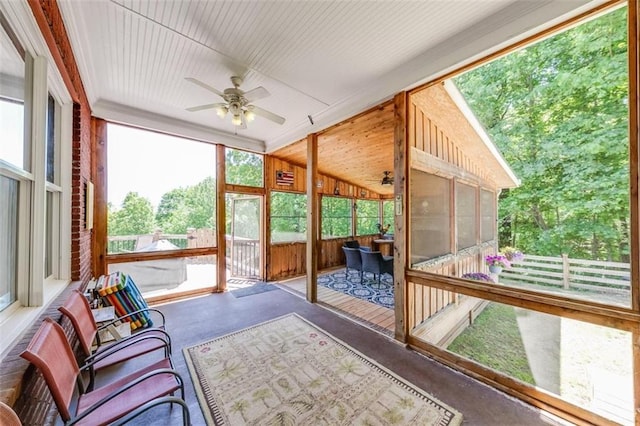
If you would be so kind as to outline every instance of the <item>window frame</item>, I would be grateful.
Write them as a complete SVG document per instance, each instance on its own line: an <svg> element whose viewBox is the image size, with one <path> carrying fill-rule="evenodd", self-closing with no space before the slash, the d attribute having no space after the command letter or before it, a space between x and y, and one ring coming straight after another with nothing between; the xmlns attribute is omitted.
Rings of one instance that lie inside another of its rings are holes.
<svg viewBox="0 0 640 426"><path fill-rule="evenodd" d="M3 19L2 31L8 32L13 43L23 56L25 64L24 103L24 163L22 168L0 160L0 173L18 182L18 246L15 251L17 258L16 278L17 290L16 300L0 312L0 360L8 352L22 331L33 321L41 315L45 308L70 283L71 269L71 180L73 117L73 102L52 56L27 4L17 3L0 5L0 13ZM54 157L57 183L51 184L46 182L46 166L47 100L50 93L56 105L55 123L56 152ZM50 212L54 229L49 242L51 249L51 274L45 278L44 257L47 243L45 225L46 215L46 201L48 192L53 194L54 210ZM15 22L30 23L30 25L11 25Z"/></svg>
<svg viewBox="0 0 640 426"><path fill-rule="evenodd" d="M480 225L479 234L480 242L483 243L495 240L497 237L497 224L496 220L497 216L497 195L495 191L492 191L486 188L480 187L480 196L479 207ZM491 203L490 210L490 215L484 215L485 211L483 207L483 194L489 194ZM491 220L491 226L489 231L492 236L489 238L485 238L485 232L483 224L486 216Z"/></svg>
<svg viewBox="0 0 640 426"><path fill-rule="evenodd" d="M441 204L449 210L442 215L448 217L449 226L445 227L447 234L443 241L448 241L448 248L436 255L422 259L418 261L414 261L414 246L414 225L413 212L412 207L414 203L414 194L410 194L410 201L407 209L409 217L409 225L408 236L410 248L409 255L409 268L413 270L415 265L419 265L425 263L439 262L440 259L446 259L454 254L456 239L454 234L451 230L455 223L455 201L453 188L454 180L452 177L448 177L431 172L412 168L410 171L410 183L413 187L415 183L414 179L416 172L443 180L442 185L446 187L445 191L448 195L448 199Z"/></svg>
<svg viewBox="0 0 640 426"><path fill-rule="evenodd" d="M329 240L341 238L348 238L353 236L353 199L345 197L329 195L322 194L319 207L321 211L320 232L322 240ZM325 198L328 199L343 200L350 203L349 214L348 216L327 216L323 205ZM326 218L333 219L343 219L348 221L348 229L349 229L345 235L325 235L323 231L324 223Z"/></svg>
<svg viewBox="0 0 640 426"><path fill-rule="evenodd" d="M361 233L361 221L375 219L376 223L382 224L382 218L381 220L382 210L382 205L380 200L363 199L359 199L354 201L356 206L354 209L355 214L353 215L355 219L355 236L361 236L374 235L378 234L378 231L374 229L373 232L368 233L365 231ZM376 216L365 216L359 213L363 210L359 207L361 203L373 203L377 204L377 209L378 211Z"/></svg>
<svg viewBox="0 0 640 426"><path fill-rule="evenodd" d="M217 195L219 184L215 170L218 162L217 158L218 152L216 145L186 137L155 132L147 129L130 126L125 126L110 121L107 125L107 134L112 129L106 151L121 152L122 146L126 145L126 140L114 136L118 131L134 132L140 135L146 135L150 138L164 138L161 143L169 145L175 150L182 144L191 144L196 147L203 156L211 151L213 155L213 160L201 169L207 171L206 176L200 182L184 187L164 188L164 196L176 190L191 190L209 179L213 181L215 187L207 200L211 202L213 207L211 218L213 225L209 228L205 228L212 234L213 238L208 245L199 246L195 248L181 248L182 244L174 249L169 249L153 251L141 251L129 252L133 249L110 251L110 239L114 237L123 236L119 234L113 235L109 225L112 212L109 208L106 215L106 265L113 263L123 262L132 257L138 258L164 256L169 257L177 255L185 257L203 251L210 254L215 254L220 243L217 239L217 217L216 210L219 206L217 204ZM169 239L173 237L180 238L184 235L184 241L189 241L188 226L184 233L175 234L166 229L160 229L161 233L157 234L152 229L147 233L134 234L138 237L143 236L153 237L154 241L158 237ZM147 201L152 209L153 220L155 223L159 208L162 204L163 198L158 199L158 205L154 205L147 199L148 195L138 191L138 187L129 188L129 193L133 192L141 199ZM107 184L118 173L111 173L107 169ZM107 206L116 201L109 198L109 193L106 197ZM123 204L114 208L115 212L123 211ZM129 239L134 248L138 240ZM148 144L148 139L140 137L145 140L141 143ZM155 159L154 164L159 164L161 160ZM114 187L119 186L112 182ZM124 196L123 201L128 197ZM213 169L213 173L208 172Z"/></svg>
<svg viewBox="0 0 640 426"><path fill-rule="evenodd" d="M469 183L458 180L454 180L454 184L455 188L453 196L453 200L455 205L455 244L456 252L477 246L479 242L479 225L478 227L479 218L478 187ZM461 237L462 233L460 229L461 227L459 221L464 217L468 217L468 215L462 215L463 210L460 202L469 203L470 200L462 200L462 195L471 195L472 193L474 199L470 201L473 206L472 229L472 234L473 241L461 241ZM463 191L468 191L470 194L462 194Z"/></svg>
<svg viewBox="0 0 640 426"><path fill-rule="evenodd" d="M253 152L235 148L225 146L225 159L224 157L226 174L225 177L225 184L231 187L237 186L237 187L260 188L264 188L266 184L265 173L265 159L264 155ZM261 181L259 185L254 185L249 183L233 182L229 182L229 174L228 172L230 168L228 161L228 154L233 151L239 152L241 153L254 156L260 158L262 167L261 171L260 176Z"/></svg>
<svg viewBox="0 0 640 426"><path fill-rule="evenodd" d="M306 243L307 209L306 198L306 194L295 192L284 191L278 190L271 190L269 195L271 199L274 193L285 194L301 197L305 199L304 208L304 215L300 216L281 216L274 214L273 209L273 205L270 201L269 223L270 243L272 245L278 244L297 243ZM304 228L304 238L300 240L290 240L274 241L273 238L274 233L272 224L274 218L295 218L300 219Z"/></svg>

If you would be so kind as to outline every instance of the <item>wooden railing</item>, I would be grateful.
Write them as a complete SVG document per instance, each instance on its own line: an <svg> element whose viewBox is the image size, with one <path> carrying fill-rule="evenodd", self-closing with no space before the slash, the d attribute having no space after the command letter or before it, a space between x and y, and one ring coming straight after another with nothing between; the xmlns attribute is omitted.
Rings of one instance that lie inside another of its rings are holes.
<svg viewBox="0 0 640 426"><path fill-rule="evenodd" d="M513 264L511 268L503 270L500 276L500 283L515 285L538 285L558 287L568 290L587 290L617 293L628 293L630 289L630 264L626 263L575 259L571 259L564 255L560 257L550 257L530 255L525 255L523 260Z"/></svg>
<svg viewBox="0 0 640 426"><path fill-rule="evenodd" d="M227 266L230 268L231 276L240 277L260 277L260 240L237 237L232 240L230 235L226 235L226 250Z"/></svg>
<svg viewBox="0 0 640 426"><path fill-rule="evenodd" d="M143 248L151 244L158 239L162 239L166 240L180 249L188 248L188 238L186 234L160 234L158 235L152 234L146 235L108 236L108 254L130 253Z"/></svg>
<svg viewBox="0 0 640 426"><path fill-rule="evenodd" d="M530 288L544 286L568 292L577 292L592 291L625 297L630 291L630 263L597 261L578 259L571 259L566 256L552 257L525 255L523 260L513 264L511 268L503 270L499 277L500 284L504 284ZM408 315L406 319L412 334L425 341L442 343L450 341L471 322L484 306L482 299L470 297L461 298L454 292L430 286L425 282L415 282L409 278L406 289L406 299L408 306ZM451 256L430 267L427 263L413 269L446 276L461 276L465 273L474 271L478 264L473 261L478 256ZM482 260L488 254L493 253L494 249L486 246L478 255ZM447 334L439 334L441 324ZM449 314L445 315L438 315L446 310Z"/></svg>
<svg viewBox="0 0 640 426"><path fill-rule="evenodd" d="M215 230L206 228L198 229L189 227L186 234L165 234L160 229L151 234L116 236L108 236L108 243L107 254L114 254L129 253L143 250L158 240L165 240L177 247L179 249L207 248L216 246L216 237Z"/></svg>

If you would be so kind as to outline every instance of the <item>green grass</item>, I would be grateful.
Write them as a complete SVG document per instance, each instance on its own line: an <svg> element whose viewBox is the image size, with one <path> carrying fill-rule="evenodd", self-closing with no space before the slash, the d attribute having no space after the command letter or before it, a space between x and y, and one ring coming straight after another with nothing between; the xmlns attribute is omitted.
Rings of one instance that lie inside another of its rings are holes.
<svg viewBox="0 0 640 426"><path fill-rule="evenodd" d="M456 338L447 349L472 360L530 384L536 385L527 360L526 354L517 323L515 312L513 307L505 305L490 303L476 319L474 323Z"/></svg>

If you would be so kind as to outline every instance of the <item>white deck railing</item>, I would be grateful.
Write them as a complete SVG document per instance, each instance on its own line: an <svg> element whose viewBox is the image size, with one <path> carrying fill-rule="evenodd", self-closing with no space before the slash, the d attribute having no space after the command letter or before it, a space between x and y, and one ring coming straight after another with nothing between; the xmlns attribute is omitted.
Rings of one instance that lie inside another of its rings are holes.
<svg viewBox="0 0 640 426"><path fill-rule="evenodd" d="M529 255L525 255L523 260L513 264L511 268L503 270L500 276L500 283L515 285L541 285L558 287L567 290L585 290L618 293L628 293L630 289L630 263L625 263L576 259L572 259L565 255L558 257L552 257Z"/></svg>

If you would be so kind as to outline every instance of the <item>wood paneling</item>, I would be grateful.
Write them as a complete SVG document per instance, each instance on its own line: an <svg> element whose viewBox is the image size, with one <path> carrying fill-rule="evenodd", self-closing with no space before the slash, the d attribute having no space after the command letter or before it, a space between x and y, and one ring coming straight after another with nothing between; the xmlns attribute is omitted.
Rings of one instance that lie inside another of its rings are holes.
<svg viewBox="0 0 640 426"><path fill-rule="evenodd" d="M353 195L357 190L357 186L375 193L386 195L393 195L393 186L380 184L383 177L383 171L393 171L393 103L388 102L329 128L318 136L318 171L321 175L325 175L353 185ZM275 157L300 166L306 165L306 140L302 140L271 153ZM322 192L333 191L334 187L323 183Z"/></svg>
<svg viewBox="0 0 640 426"><path fill-rule="evenodd" d="M271 256L271 261L267 268L268 280L280 280L300 276L306 274L306 243L286 243L284 244L275 244L270 246ZM342 247L345 241L353 239L349 237L329 240L324 240L320 242L320 259L318 263L318 269L321 270L346 264ZM372 247L373 241L378 235L371 235L354 238L363 246Z"/></svg>
<svg viewBox="0 0 640 426"><path fill-rule="evenodd" d="M306 272L306 243L291 243L287 244L280 244L270 245L270 262L267 266L267 280L279 280L304 275Z"/></svg>
<svg viewBox="0 0 640 426"><path fill-rule="evenodd" d="M302 193L306 192L306 163L304 166L298 165L282 159L267 155L265 158L265 163L270 165L266 168L269 171L266 177L265 182L266 187L272 190L283 191L290 191ZM280 185L276 184L276 172L281 170L286 171L293 172L294 176L294 181L292 185ZM306 147L306 140L304 143L304 147Z"/></svg>
<svg viewBox="0 0 640 426"><path fill-rule="evenodd" d="M428 154L442 163L450 165L446 170L457 169L459 174L472 175L477 180L488 182L491 189L515 187L516 183L505 169L503 164L496 157L496 152L492 152L487 146L483 138L470 123L473 118L467 115L467 111L462 109L449 91L453 90L450 83L447 90L444 84L437 84L410 95L410 106L409 129L413 135L409 139L413 147Z"/></svg>

